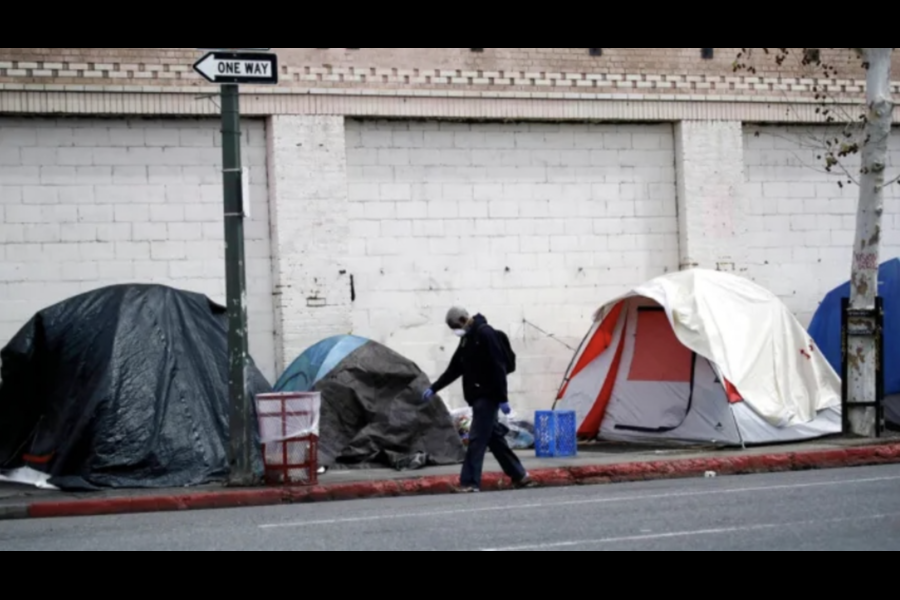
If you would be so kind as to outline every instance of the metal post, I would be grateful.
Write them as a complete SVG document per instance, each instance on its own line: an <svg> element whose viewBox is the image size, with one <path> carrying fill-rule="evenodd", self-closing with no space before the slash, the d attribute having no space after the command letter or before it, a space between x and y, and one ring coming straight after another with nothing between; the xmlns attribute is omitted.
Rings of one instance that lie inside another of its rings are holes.
<svg viewBox="0 0 900 600"><path fill-rule="evenodd" d="M883 323L883 298L877 296L875 309L852 309L849 298L842 298L841 336L842 348L842 394L843 434L848 435L852 432L851 411L859 411L874 412L875 425L872 434L875 438L880 438L884 430L884 416ZM872 376L876 379L872 398L859 402L851 402L849 395L850 360L849 351L850 347L849 340L853 337L874 338L876 355Z"/></svg>
<svg viewBox="0 0 900 600"><path fill-rule="evenodd" d="M228 322L230 425L230 467L229 486L250 486L256 482L252 468L251 453L253 446L250 398L247 392L248 336L247 321L245 259L244 245L239 90L238 84L224 84L221 89L222 101L222 129L225 239L226 247L226 286Z"/></svg>
<svg viewBox="0 0 900 600"><path fill-rule="evenodd" d="M876 438L882 438L886 428L885 408L884 404L885 396L885 378L884 355L884 316L883 297L877 295L876 300L876 327L877 335L876 350L877 354L876 363L876 375L877 379L876 384L876 400L877 404L876 415Z"/></svg>
<svg viewBox="0 0 900 600"><path fill-rule="evenodd" d="M849 341L848 316L850 304L850 299L846 297L841 299L841 352L842 406L842 435L848 435L850 431L849 406L849 385L848 380L849 374L848 355Z"/></svg>

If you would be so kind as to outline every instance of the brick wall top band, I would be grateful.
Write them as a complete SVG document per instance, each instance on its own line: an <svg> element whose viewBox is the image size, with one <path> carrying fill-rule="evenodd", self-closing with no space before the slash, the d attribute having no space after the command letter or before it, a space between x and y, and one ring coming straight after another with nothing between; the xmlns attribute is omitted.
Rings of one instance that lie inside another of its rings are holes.
<svg viewBox="0 0 900 600"><path fill-rule="evenodd" d="M603 49L600 56L591 55L588 48L488 48L479 53L466 48L376 48L352 49L276 48L281 68L281 88L355 90L452 90L489 93L501 91L622 93L620 94L714 96L720 95L813 97L815 81L822 73L814 67L803 67L798 60L788 60L779 68L774 59L759 53L751 62L759 70L755 75L735 74L732 67L740 48L716 48L712 59L702 58L700 48L647 48ZM188 48L0 48L0 84L100 85L118 88L135 86L186 87L207 85L191 68L203 52ZM864 88L864 73L859 60L849 49L837 51L823 50L823 59L835 66L836 74L822 84L832 97L860 97ZM895 76L900 80L900 64L895 69Z"/></svg>

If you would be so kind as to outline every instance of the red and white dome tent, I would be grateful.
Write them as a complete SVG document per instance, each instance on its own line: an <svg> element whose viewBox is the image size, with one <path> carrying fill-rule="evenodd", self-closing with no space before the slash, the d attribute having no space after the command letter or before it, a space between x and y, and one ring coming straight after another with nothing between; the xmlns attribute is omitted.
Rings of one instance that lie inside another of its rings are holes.
<svg viewBox="0 0 900 600"><path fill-rule="evenodd" d="M660 276L597 310L593 325L569 367L553 409L576 411L579 438L634 442L664 441L743 446L807 440L841 433L841 380L801 324L774 294L747 279L716 271L694 269Z"/></svg>

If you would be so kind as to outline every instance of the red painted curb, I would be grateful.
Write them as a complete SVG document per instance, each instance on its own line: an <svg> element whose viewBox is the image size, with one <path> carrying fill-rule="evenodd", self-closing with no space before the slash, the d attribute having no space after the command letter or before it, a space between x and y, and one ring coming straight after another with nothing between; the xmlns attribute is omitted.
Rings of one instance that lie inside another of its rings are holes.
<svg viewBox="0 0 900 600"><path fill-rule="evenodd" d="M8 518L49 518L216 509L347 500L442 494L450 493L458 481L454 475L392 481L365 482L290 488L267 488L197 493L169 496L153 496L80 500L60 502L40 502L7 510ZM695 477L711 472L721 475L732 475L836 468L900 463L900 444L880 445L834 450L749 456L737 456L547 469L532 471L531 476L540 487L559 487ZM499 491L511 489L511 482L498 472L484 475L483 491Z"/></svg>
<svg viewBox="0 0 900 600"><path fill-rule="evenodd" d="M282 502L285 493L279 489L260 489L258 490L211 492L197 494L188 494L172 496L152 496L128 498L111 498L67 501L63 502L38 502L28 506L28 518L45 518L162 512L274 505Z"/></svg>

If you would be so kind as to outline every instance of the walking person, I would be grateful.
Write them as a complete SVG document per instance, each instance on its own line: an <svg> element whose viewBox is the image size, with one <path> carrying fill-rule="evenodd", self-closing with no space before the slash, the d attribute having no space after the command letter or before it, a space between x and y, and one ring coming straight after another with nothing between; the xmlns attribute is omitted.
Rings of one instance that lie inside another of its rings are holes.
<svg viewBox="0 0 900 600"><path fill-rule="evenodd" d="M509 429L499 422L499 411L510 414L507 379L513 354L496 330L489 325L486 318L478 313L473 317L463 308L452 308L447 314L446 323L461 340L447 370L423 395L423 400L427 402L462 376L465 401L472 407L473 415L469 437L469 443L461 474L459 493L480 492L484 459L488 448L516 488L529 488L535 485L517 456L510 448L506 440Z"/></svg>

